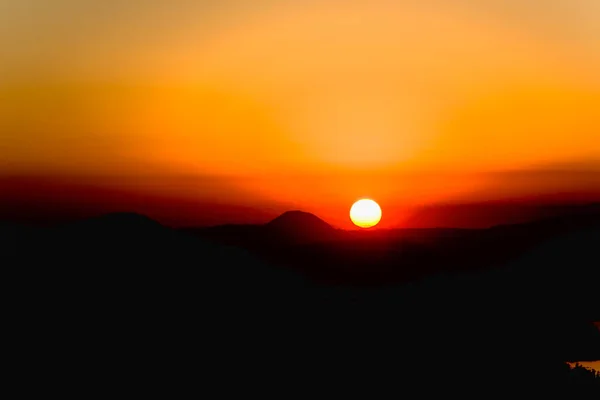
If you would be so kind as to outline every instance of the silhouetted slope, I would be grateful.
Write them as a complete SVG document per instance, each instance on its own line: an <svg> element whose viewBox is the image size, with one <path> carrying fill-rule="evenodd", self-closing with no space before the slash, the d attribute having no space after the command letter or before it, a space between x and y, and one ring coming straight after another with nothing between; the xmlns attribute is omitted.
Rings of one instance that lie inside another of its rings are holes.
<svg viewBox="0 0 600 400"><path fill-rule="evenodd" d="M75 290L87 298L105 287L127 298L142 293L152 299L152 286L160 291L169 290L172 285L180 285L182 292L194 290L210 292L219 291L218 295L226 298L231 291L235 296L254 291L264 297L289 289L286 284L293 286L303 283L292 273L271 267L242 249L199 240L163 226L152 220L136 214L112 214L106 216L57 227L53 229L39 229L26 236L22 236L12 249L12 268L18 273L26 273L31 285L37 280L40 285L56 285L67 290Z"/></svg>
<svg viewBox="0 0 600 400"><path fill-rule="evenodd" d="M404 221L404 225L414 227L431 227L476 228L480 229L494 226L500 224L521 224L543 219L568 216L573 217L600 213L600 203L580 204L554 203L547 199L537 198L508 201L495 201L459 204L449 204L429 205L417 210Z"/></svg>
<svg viewBox="0 0 600 400"><path fill-rule="evenodd" d="M600 228L600 214L594 214L557 217L524 224L507 225L478 230L429 229L417 230L392 230L358 235L354 232L338 231L333 242L298 243L276 247L271 246L262 248L250 247L256 254L272 262L301 272L315 281L330 284L348 284L358 286L376 286L396 284L438 274L452 274L475 270L487 269L508 263L548 240L571 233ZM245 246L243 242L237 242L241 246Z"/></svg>
<svg viewBox="0 0 600 400"><path fill-rule="evenodd" d="M500 332L504 341L495 343L494 348L486 348L486 352L500 351L504 354L528 354L532 357L543 357L548 355L567 360L600 359L600 334L590 323L600 316L600 304L597 298L597 288L600 281L600 254L596 250L600 244L600 229L569 234L546 242L513 261L490 270L446 277L440 277L423 284L417 310L431 316L439 322L444 321L449 325L465 317L464 324L482 327L489 323L490 332L478 332L478 339L497 337Z"/></svg>
<svg viewBox="0 0 600 400"><path fill-rule="evenodd" d="M339 237L340 233L324 221L312 214L300 211L289 211L263 225L237 225L231 224L218 226L195 228L184 228L179 231L214 242L235 245L251 249L259 249L264 248L271 249L276 246L328 241Z"/></svg>
<svg viewBox="0 0 600 400"><path fill-rule="evenodd" d="M560 393L577 399L563 362L593 357L598 353L598 335L589 330L591 321L599 321L597 293L600 230L587 227L532 241L530 246L489 268L466 269L463 273L424 275L408 284L369 289L346 286L331 287L314 285L292 272L276 268L238 247L221 245L172 230L138 215L119 214L52 229L42 229L15 236L9 252L4 254L3 267L8 285L9 313L3 319L20 360L47 364L47 371L59 370L57 359L77 366L81 375L115 374L151 376L191 376L204 387L240 388L252 393L254 388L281 394L281 390L356 395L362 389L371 398L383 393L401 395L417 391L421 396L475 393L481 397L480 385L495 393L503 390L540 396ZM509 236L479 232L460 238L471 242L463 248L503 251L510 237L523 238L515 233L520 227L513 227ZM413 264L436 271L428 262L449 260L447 251L458 243L439 243L441 256L427 256L438 248L433 243L414 253ZM403 251L385 259L400 262L395 268L403 268ZM335 264L329 268L343 274L347 264ZM69 370L69 381L80 377Z"/></svg>
<svg viewBox="0 0 600 400"><path fill-rule="evenodd" d="M178 230L187 235L193 236L212 243L239 246L247 249L251 249L259 246L272 245L264 235L264 225L242 225L229 224L216 226L195 228L183 228Z"/></svg>
<svg viewBox="0 0 600 400"><path fill-rule="evenodd" d="M151 235L156 233L164 228L161 224L145 216L134 213L114 213L69 224L63 225L63 229L78 229L86 231L92 234L99 232L103 230L111 229L120 233Z"/></svg>
<svg viewBox="0 0 600 400"><path fill-rule="evenodd" d="M314 242L330 240L336 237L336 230L330 225L313 214L300 211L288 211L271 221L265 225L265 233L272 240L287 240L295 242Z"/></svg>

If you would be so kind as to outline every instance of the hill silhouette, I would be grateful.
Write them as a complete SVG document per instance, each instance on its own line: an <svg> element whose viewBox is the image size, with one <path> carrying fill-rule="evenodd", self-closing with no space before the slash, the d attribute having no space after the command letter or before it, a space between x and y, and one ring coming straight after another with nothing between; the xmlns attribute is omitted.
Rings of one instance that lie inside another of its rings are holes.
<svg viewBox="0 0 600 400"><path fill-rule="evenodd" d="M281 238L295 242L314 242L330 240L335 237L336 231L332 226L313 214L296 210L286 212L269 222L265 226L265 233L269 235L274 239Z"/></svg>
<svg viewBox="0 0 600 400"><path fill-rule="evenodd" d="M581 206L582 211L519 224L502 225L484 229L392 229L377 231L349 231L337 230L311 214L293 212L284 214L267 225L232 225L208 228L186 229L186 233L217 243L233 245L246 249L267 262L294 270L317 282L361 286L393 285L441 273L454 273L485 269L507 263L539 244L558 236L600 227L600 208L593 206ZM299 226L298 233L294 234L295 226ZM272 226L276 228L268 230L266 226Z"/></svg>
<svg viewBox="0 0 600 400"><path fill-rule="evenodd" d="M340 236L340 231L313 214L297 210L286 212L265 224L255 225L240 225L230 224L218 226L195 228L184 228L180 231L215 242L239 246L247 248L260 248L278 246L285 244L297 245L334 240Z"/></svg>
<svg viewBox="0 0 600 400"><path fill-rule="evenodd" d="M201 230L206 237L194 237L195 231L172 230L138 214L113 214L99 218L48 228L18 230L17 226L6 227L2 233L12 241L3 251L9 310L4 320L21 362L45 363L48 371L61 370L61 363L84 366L78 375L70 370L70 379L109 370L127 376L187 376L202 366L201 383L223 388L233 381L249 390L301 390L348 394L406 393L415 390L423 396L438 394L480 394L480 384L494 393L526 389L531 395L562 394L575 398L597 392L597 384L579 385L564 362L590 360L600 356L600 333L591 322L600 320L598 301L600 226L593 217L569 217L473 231L396 232L392 237L337 233L334 241L310 243L298 242L296 237L269 243L268 225L215 227ZM244 247L221 243L223 231L245 232L239 236L261 238ZM278 220L272 232L296 226L298 213ZM300 224L331 232L317 220L300 213Z"/></svg>
<svg viewBox="0 0 600 400"><path fill-rule="evenodd" d="M121 229L125 229L140 233L150 233L162 229L163 227L160 223L144 215L133 213L121 212L123 213L112 213L97 217L84 220L69 224L63 225L63 228L70 228L79 229L80 227L91 232L96 232L101 229L119 226Z"/></svg>
<svg viewBox="0 0 600 400"><path fill-rule="evenodd" d="M457 228L475 228L482 229L501 224L522 224L544 219L551 219L555 217L593 215L599 213L600 203L583 203L579 204L559 203L551 198L538 198L534 197L501 201L494 201L471 203L443 204L429 205L418 209L414 212L404 221L405 225L413 227L429 227L433 226Z"/></svg>

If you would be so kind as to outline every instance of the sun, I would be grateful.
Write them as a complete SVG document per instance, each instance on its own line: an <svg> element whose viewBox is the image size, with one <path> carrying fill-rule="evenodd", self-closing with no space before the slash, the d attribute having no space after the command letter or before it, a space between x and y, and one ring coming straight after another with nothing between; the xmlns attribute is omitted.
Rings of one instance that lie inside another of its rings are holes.
<svg viewBox="0 0 600 400"><path fill-rule="evenodd" d="M369 228L376 225L381 221L382 213L380 206L374 201L370 199L362 199L355 202L350 209L350 218L355 225L362 228Z"/></svg>

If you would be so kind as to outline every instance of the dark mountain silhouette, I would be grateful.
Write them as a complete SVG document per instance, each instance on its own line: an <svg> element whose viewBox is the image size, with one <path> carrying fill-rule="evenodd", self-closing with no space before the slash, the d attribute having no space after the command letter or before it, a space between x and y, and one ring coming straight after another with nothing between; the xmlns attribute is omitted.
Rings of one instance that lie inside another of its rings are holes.
<svg viewBox="0 0 600 400"><path fill-rule="evenodd" d="M282 238L296 242L314 242L330 240L336 236L336 231L332 226L313 214L301 211L288 211L271 221L265 225L265 233L273 238Z"/></svg>
<svg viewBox="0 0 600 400"><path fill-rule="evenodd" d="M100 229L114 227L118 226L122 229L127 229L139 232L146 233L150 230L158 230L163 229L163 226L159 223L148 217L135 213L115 213L107 214L102 216L81 221L74 223L63 225L63 227L70 228L72 227L76 229L81 228L91 231Z"/></svg>
<svg viewBox="0 0 600 400"><path fill-rule="evenodd" d="M485 269L504 264L545 241L555 237L600 226L600 206L582 206L580 211L521 224L503 225L485 229L407 229L363 231L351 231L335 230L311 214L297 213L285 214L272 222L276 228L268 231L266 226L252 225L189 229L184 232L215 242L238 246L246 249L267 262L293 269L316 281L331 284L351 284L356 286L393 285L438 273L453 273ZM302 226L299 234L293 235L294 226Z"/></svg>
<svg viewBox="0 0 600 400"><path fill-rule="evenodd" d="M594 203L571 204L567 203L557 203L550 198L534 198L513 199L502 201L492 201L472 203L442 204L437 204L425 206L416 210L404 221L404 225L415 227L429 227L433 226L457 228L476 228L481 229L500 224L520 224L553 217L574 216L597 214L600 209L600 204Z"/></svg>
<svg viewBox="0 0 600 400"><path fill-rule="evenodd" d="M263 390L342 394L401 394L417 390L423 397L436 394L478 394L482 385L495 392L526 393L539 396L560 394L575 397L597 393L598 387L586 374L568 368L564 362L589 360L600 357L600 333L592 324L600 319L598 301L600 226L594 216L568 217L481 230L400 231L390 236L345 234L338 230L334 241L308 243L290 239L268 242L269 235L299 226L314 228L319 233L300 237L327 237L332 228L309 215L291 213L273 225L213 227L199 232L173 230L137 214L116 214L52 228L26 229L6 226L2 234L11 240L2 255L9 307L3 323L22 364L35 361L50 371L63 371L62 364L82 366L68 375L70 381L110 371L111 375L173 377L195 375L205 387L231 388L232 382L248 391ZM243 247L219 243L233 231L242 239L260 238Z"/></svg>
<svg viewBox="0 0 600 400"><path fill-rule="evenodd" d="M98 235L102 232L111 232L111 235L102 239L109 241L128 239L132 237L150 239L159 239L171 232L159 223L145 216L134 213L113 213L99 217L68 224L62 226L61 232L65 234L79 234L84 233L90 236ZM119 226L119 230L114 228Z"/></svg>
<svg viewBox="0 0 600 400"><path fill-rule="evenodd" d="M232 224L199 228L184 228L180 231L199 237L218 242L250 248L271 248L275 245L280 246L284 244L301 244L321 242L337 239L341 232L313 214L301 211L288 211L267 223L263 225L236 225Z"/></svg>

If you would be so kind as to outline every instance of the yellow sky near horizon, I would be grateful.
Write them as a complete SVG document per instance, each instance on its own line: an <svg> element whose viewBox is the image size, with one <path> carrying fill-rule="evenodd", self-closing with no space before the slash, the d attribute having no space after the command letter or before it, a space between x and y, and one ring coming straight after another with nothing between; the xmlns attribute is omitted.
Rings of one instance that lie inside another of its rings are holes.
<svg viewBox="0 0 600 400"><path fill-rule="evenodd" d="M506 1L352 1L182 1L0 0L0 174L34 174L85 176L131 174L246 176L250 191L301 203L328 196L352 198L370 193L392 196L393 179L377 188L366 183L352 186L354 174L378 176L433 171L478 174L488 171L529 169L556 163L600 160L600 3L594 0ZM345 176L333 183L306 183L315 187L310 196L286 183L264 183L266 178L298 174ZM435 190L412 181L414 195L434 199L474 189L481 179L469 178L453 184L446 182Z"/></svg>

